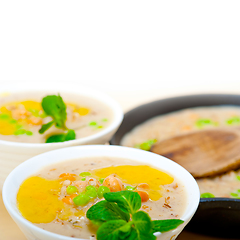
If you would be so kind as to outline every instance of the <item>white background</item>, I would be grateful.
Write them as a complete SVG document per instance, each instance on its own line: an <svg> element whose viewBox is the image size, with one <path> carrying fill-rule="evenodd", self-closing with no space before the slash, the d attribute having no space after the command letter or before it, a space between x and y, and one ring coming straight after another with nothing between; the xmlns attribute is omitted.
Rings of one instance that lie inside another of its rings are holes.
<svg viewBox="0 0 240 240"><path fill-rule="evenodd" d="M39 81L43 84L55 84L59 81L65 81L73 83L73 87L90 86L101 90L109 94L121 103L125 110L144 102L165 97L185 94L215 92L226 93L240 93L240 1L192 1L113 1L79 1L50 1L23 1L0 0L0 84L11 81L19 81L23 82L34 81Z"/></svg>

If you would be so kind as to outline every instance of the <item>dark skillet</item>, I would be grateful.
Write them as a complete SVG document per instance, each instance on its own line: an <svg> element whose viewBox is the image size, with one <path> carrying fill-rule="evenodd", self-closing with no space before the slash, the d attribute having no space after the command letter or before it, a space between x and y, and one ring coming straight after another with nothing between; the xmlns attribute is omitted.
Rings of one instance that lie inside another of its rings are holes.
<svg viewBox="0 0 240 240"><path fill-rule="evenodd" d="M123 122L118 130L111 140L110 143L114 145L120 145L120 142L124 135L136 126L153 117L182 109L203 106L232 105L240 105L240 95L220 94L203 94L199 95L191 95L164 99L148 103L135 108L125 114ZM200 199L200 203L196 213L189 224L187 225L187 229L198 233L220 237L240 239L240 199L217 198Z"/></svg>

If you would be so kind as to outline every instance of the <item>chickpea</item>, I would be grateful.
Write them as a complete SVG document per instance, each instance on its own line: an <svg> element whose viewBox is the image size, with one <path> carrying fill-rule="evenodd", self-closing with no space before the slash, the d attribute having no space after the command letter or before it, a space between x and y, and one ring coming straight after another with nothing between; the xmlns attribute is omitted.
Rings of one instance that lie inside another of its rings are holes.
<svg viewBox="0 0 240 240"><path fill-rule="evenodd" d="M140 195L142 203L143 202L145 202L149 200L149 196L147 192L139 190L135 191Z"/></svg>
<svg viewBox="0 0 240 240"><path fill-rule="evenodd" d="M103 186L105 186L109 188L111 192L115 192L120 191L123 189L123 185L121 180L115 177L110 175L111 176L106 177L103 183Z"/></svg>

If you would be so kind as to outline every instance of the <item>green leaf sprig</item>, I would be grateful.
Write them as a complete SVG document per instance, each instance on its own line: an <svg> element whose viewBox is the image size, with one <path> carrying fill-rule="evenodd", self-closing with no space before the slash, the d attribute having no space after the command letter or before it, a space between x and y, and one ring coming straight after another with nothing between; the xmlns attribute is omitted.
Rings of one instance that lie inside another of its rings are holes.
<svg viewBox="0 0 240 240"><path fill-rule="evenodd" d="M67 131L67 133L57 134L58 135L53 135L47 138L46 143L58 142L62 142L76 139L76 136L75 131L67 128L65 123L66 123L67 116L66 109L66 105L60 95L48 95L42 99L41 105L46 115L50 116L54 119L53 120L47 123L42 125L41 129L39 131L40 134L42 134L47 130L53 125L55 124L56 127L63 130Z"/></svg>
<svg viewBox="0 0 240 240"><path fill-rule="evenodd" d="M105 200L101 201L90 207L86 214L87 218L95 224L99 226L97 233L97 240L116 240L120 239L135 240L155 240L157 236L154 236L154 233L159 232L165 232L174 229L184 222L179 219L157 220L152 221L150 217L147 213L143 211L138 211L141 207L141 199L140 195L136 192L130 191L120 191L118 192L111 192L103 194Z"/></svg>

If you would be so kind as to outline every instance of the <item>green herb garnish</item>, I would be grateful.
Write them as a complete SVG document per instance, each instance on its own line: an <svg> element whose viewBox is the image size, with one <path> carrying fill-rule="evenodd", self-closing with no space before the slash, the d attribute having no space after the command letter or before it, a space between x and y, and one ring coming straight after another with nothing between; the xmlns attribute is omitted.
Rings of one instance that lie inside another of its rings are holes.
<svg viewBox="0 0 240 240"><path fill-rule="evenodd" d="M89 126L97 126L97 123L95 122L91 122L90 121Z"/></svg>
<svg viewBox="0 0 240 240"><path fill-rule="evenodd" d="M103 195L106 200L101 201L89 208L86 215L88 219L92 221L95 225L99 227L97 231L97 239L100 240L125 239L132 240L154 240L157 238L154 235L155 232L165 232L174 229L184 222L179 219L160 220L156 220L152 221L150 217L147 213L143 211L138 211L141 207L141 199L140 195L136 192L128 191L120 191L118 192L112 192L104 193Z"/></svg>
<svg viewBox="0 0 240 240"><path fill-rule="evenodd" d="M151 139L147 141L140 144L137 144L133 147L148 151L150 150L153 144L157 142L157 140L155 139Z"/></svg>
<svg viewBox="0 0 240 240"><path fill-rule="evenodd" d="M1 114L0 115L0 119L5 119L3 120L10 119L11 118L9 114L5 114L3 113Z"/></svg>
<svg viewBox="0 0 240 240"><path fill-rule="evenodd" d="M76 135L74 130L68 129L65 124L67 117L66 109L66 105L60 95L50 95L45 97L44 97L41 104L44 111L46 115L50 116L54 119L53 120L43 125L39 131L40 134L42 134L47 130L53 125L57 126L56 127L69 132L66 133L58 134L57 135L53 135L47 138L46 143L61 142L72 140L76 139Z"/></svg>
<svg viewBox="0 0 240 240"><path fill-rule="evenodd" d="M230 193L231 196L236 198L237 196L238 198L238 193Z"/></svg>
<svg viewBox="0 0 240 240"><path fill-rule="evenodd" d="M14 133L14 135L21 135L25 134L29 136L33 135L34 134L30 131L23 129L19 128L21 129L16 130Z"/></svg>
<svg viewBox="0 0 240 240"><path fill-rule="evenodd" d="M136 188L137 187L127 186L124 188L129 191L134 191Z"/></svg>
<svg viewBox="0 0 240 240"><path fill-rule="evenodd" d="M105 179L104 178L100 178L99 181L102 185Z"/></svg>
<svg viewBox="0 0 240 240"><path fill-rule="evenodd" d="M234 198L240 199L240 189L239 189L235 192L230 193L230 195Z"/></svg>
<svg viewBox="0 0 240 240"><path fill-rule="evenodd" d="M75 134L74 130L69 130L65 135L64 133L62 134L53 135L47 138L46 143L62 142L77 139L75 138Z"/></svg>
<svg viewBox="0 0 240 240"><path fill-rule="evenodd" d="M226 121L227 124L230 125L239 125L240 123L240 117L236 116L235 116L231 118Z"/></svg>
<svg viewBox="0 0 240 240"><path fill-rule="evenodd" d="M86 176L90 176L92 174L89 172L83 172L79 174L79 176L86 177Z"/></svg>
<svg viewBox="0 0 240 240"><path fill-rule="evenodd" d="M212 194L207 192L208 193L202 193L200 197L203 198L212 198L216 197Z"/></svg>
<svg viewBox="0 0 240 240"><path fill-rule="evenodd" d="M201 129L202 128L206 126L213 125L211 126L216 126L219 124L216 122L214 122L210 119L198 119L195 124L196 126L197 127Z"/></svg>

